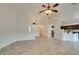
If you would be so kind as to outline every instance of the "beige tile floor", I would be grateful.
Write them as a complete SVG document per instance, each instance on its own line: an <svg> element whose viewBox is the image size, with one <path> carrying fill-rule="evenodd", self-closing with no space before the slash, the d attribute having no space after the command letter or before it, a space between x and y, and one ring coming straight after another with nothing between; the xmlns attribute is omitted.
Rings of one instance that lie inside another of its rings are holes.
<svg viewBox="0 0 79 59"><path fill-rule="evenodd" d="M16 42L1 49L0 51L0 55L78 55L79 53L79 45L78 47L79 43L79 42L66 42L55 39L41 38L36 38L36 40L32 40L18 41Z"/></svg>

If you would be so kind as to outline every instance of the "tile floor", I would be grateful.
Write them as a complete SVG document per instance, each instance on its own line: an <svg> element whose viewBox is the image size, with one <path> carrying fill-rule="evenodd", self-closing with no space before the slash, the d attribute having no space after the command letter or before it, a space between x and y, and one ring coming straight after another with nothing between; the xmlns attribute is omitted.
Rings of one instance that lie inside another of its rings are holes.
<svg viewBox="0 0 79 59"><path fill-rule="evenodd" d="M12 44L5 47L0 50L0 55L78 55L79 53L79 42L78 41L76 42L67 41L63 41L55 39L50 39L42 37L43 38L36 38L36 40L30 40L18 41L14 43L12 43Z"/></svg>

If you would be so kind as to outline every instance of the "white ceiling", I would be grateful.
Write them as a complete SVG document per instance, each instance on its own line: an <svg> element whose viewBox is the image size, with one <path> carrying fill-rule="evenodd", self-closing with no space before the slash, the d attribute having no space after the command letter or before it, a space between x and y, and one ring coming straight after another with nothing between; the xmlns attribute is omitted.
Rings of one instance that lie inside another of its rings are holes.
<svg viewBox="0 0 79 59"><path fill-rule="evenodd" d="M58 18L61 18L63 23L64 21L65 23L70 22L79 22L79 15L78 17L79 13L79 4L75 4L73 5L70 3L59 3L61 4L57 7L55 8L59 10L58 14L52 13L52 17L56 15L57 15L61 16ZM18 12L22 14L22 13L26 13L26 16L28 13L28 17L32 18L32 17L36 16L40 16L38 14L39 11L43 9L41 6L43 4L37 3L29 3L25 4L16 4L18 11ZM41 13L42 17L46 17L46 16L43 12L42 15ZM54 5L52 3L49 5ZM46 3L45 2L45 4L46 4Z"/></svg>
<svg viewBox="0 0 79 59"><path fill-rule="evenodd" d="M71 23L69 22L74 23L79 23L79 4L75 4L73 5L70 3L60 3L58 7L55 8L59 10L59 12L57 13L52 12L51 16L50 17L52 20L56 18L58 18L60 20L61 18L63 24L64 23ZM18 3L16 4L0 4L0 6L3 5L7 5L13 7L13 10L15 7L16 11L16 15L17 14L24 16L28 19L29 23L32 19L33 21L33 18L37 16L40 20L46 19L48 17L44 14L46 13L42 13L41 15L38 14L40 10L41 11L43 8L40 6L44 3L39 4L41 3ZM53 3L49 4L51 5L55 4ZM46 4L45 2L44 4ZM26 21L27 21L27 20L26 19Z"/></svg>

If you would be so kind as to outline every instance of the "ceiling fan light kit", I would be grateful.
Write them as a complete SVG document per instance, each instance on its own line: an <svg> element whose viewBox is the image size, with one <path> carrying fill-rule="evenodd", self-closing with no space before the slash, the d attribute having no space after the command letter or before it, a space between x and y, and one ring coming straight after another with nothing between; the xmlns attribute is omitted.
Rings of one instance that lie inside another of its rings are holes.
<svg viewBox="0 0 79 59"><path fill-rule="evenodd" d="M51 10L46 10L45 12L48 14L52 13L51 12Z"/></svg>

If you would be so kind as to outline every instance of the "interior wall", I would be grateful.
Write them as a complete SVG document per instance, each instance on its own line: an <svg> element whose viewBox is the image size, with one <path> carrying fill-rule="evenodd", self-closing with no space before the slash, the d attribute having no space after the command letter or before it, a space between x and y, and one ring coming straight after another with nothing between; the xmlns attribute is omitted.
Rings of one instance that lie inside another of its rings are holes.
<svg viewBox="0 0 79 59"><path fill-rule="evenodd" d="M60 19L57 19L53 21L52 22L49 26L54 26L53 31L54 29L54 38L60 40L62 40L62 35L60 25L61 27L61 23ZM53 29L49 28L51 29L48 29L49 34L51 35L51 32L49 32ZM51 37L50 35L49 37Z"/></svg>
<svg viewBox="0 0 79 59"><path fill-rule="evenodd" d="M18 8L22 6L23 5L15 4L0 4L0 48L5 47L5 46L10 44L16 41L23 40L33 40L37 34L33 28L35 27L31 26L32 25L32 23L31 25L32 21L30 23L28 16L30 16L26 13L28 12L25 12L23 8L25 7L21 8ZM33 31L29 32L29 27L30 25L32 30Z"/></svg>
<svg viewBox="0 0 79 59"><path fill-rule="evenodd" d="M15 40L16 32L16 14L15 5L11 4L12 5L6 4L0 4L0 48L6 45L15 41L16 39Z"/></svg>

